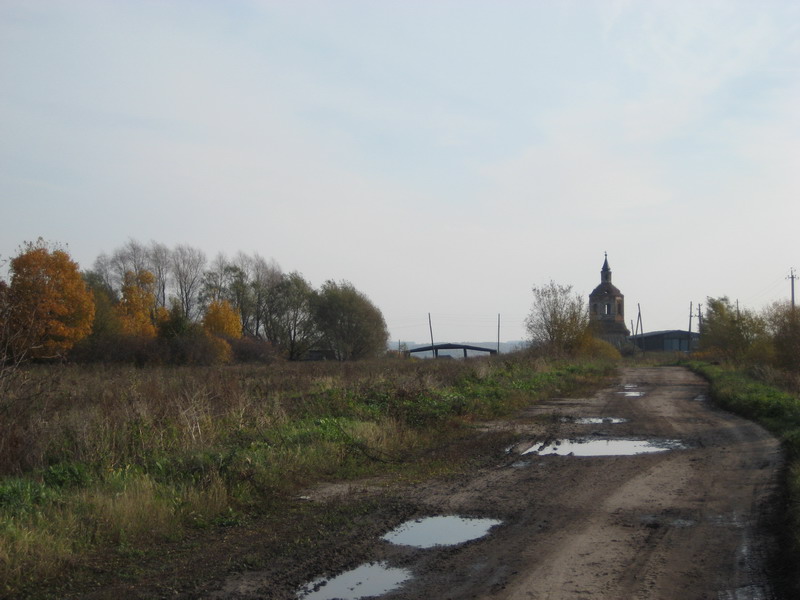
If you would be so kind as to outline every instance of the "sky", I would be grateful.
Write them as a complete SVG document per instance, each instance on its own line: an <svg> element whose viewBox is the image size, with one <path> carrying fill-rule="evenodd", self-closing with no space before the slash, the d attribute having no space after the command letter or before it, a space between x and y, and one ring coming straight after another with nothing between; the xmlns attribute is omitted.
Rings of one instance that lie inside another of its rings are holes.
<svg viewBox="0 0 800 600"><path fill-rule="evenodd" d="M393 341L430 341L429 316L435 342L496 341L512 341L526 338L524 321L533 303L532 287L555 281L586 297L598 283L606 251L616 285L625 296L627 321L640 314L645 331L688 328L690 306L724 295L755 311L790 296L790 269L800 264L800 3L791 1L635 0L526 1L474 0L174 0L3 0L0 4L0 260L14 256L23 242L41 238L65 245L83 270L130 239L199 247L208 254L258 253L319 286L327 280L350 281L382 310Z"/></svg>

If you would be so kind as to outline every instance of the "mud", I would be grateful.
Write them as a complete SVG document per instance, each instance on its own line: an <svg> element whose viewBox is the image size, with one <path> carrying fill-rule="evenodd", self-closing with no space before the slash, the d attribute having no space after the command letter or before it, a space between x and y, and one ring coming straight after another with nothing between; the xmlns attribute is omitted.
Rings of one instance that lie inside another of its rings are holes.
<svg viewBox="0 0 800 600"><path fill-rule="evenodd" d="M470 514L503 521L484 537L452 548L387 550L385 541L375 537L373 555L391 565L408 569L414 577L383 597L390 599L446 598L541 599L676 599L773 598L766 559L776 545L768 527L781 460L777 441L756 425L696 400L707 395L706 383L681 367L626 369L619 384L587 399L559 399L534 406L509 421L491 424L492 428L509 428L522 441L580 437L677 440L683 449L628 456L583 457L526 455L523 462L517 453L500 455L493 468L479 470L457 481L434 481L408 488L402 493L423 515ZM583 423L581 419L600 415L614 415L625 422ZM265 585L247 597L273 597Z"/></svg>

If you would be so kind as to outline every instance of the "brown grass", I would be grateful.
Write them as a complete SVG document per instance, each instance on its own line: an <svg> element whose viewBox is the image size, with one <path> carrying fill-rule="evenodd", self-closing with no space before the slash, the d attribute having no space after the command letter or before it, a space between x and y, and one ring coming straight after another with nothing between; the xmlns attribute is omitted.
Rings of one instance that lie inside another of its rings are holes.
<svg viewBox="0 0 800 600"><path fill-rule="evenodd" d="M0 590L18 590L99 549L143 548L155 540L179 537L187 527L206 527L237 520L237 515L268 510L272 502L322 479L333 480L418 468L421 455L463 429L463 424L512 410L556 389L561 393L597 382L610 372L608 367L571 367L562 373L545 363L532 364L524 357L459 361L388 360L356 363L278 363L265 366L237 366L202 368L37 366L28 370L0 401Z"/></svg>

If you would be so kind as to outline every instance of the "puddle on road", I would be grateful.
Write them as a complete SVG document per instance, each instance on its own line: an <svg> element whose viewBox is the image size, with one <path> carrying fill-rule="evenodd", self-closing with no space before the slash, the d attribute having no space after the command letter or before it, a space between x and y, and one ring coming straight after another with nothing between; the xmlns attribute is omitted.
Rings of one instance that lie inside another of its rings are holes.
<svg viewBox="0 0 800 600"><path fill-rule="evenodd" d="M685 447L682 443L676 440L634 440L624 439L600 440L590 439L588 440L559 440L548 444L536 443L521 454L554 455L566 456L570 455L584 457L635 455L649 453L654 453L683 448Z"/></svg>
<svg viewBox="0 0 800 600"><path fill-rule="evenodd" d="M434 516L405 522L381 538L393 544L410 546L418 548L431 548L437 546L444 546L455 545L483 537L488 534L491 528L501 523L501 521L493 519L467 518L455 516Z"/></svg>
<svg viewBox="0 0 800 600"><path fill-rule="evenodd" d="M320 578L309 583L302 587L296 596L297 600L356 600L369 597L380 596L396 589L412 577L411 572L407 569L388 567L385 562L365 564L332 578Z"/></svg>
<svg viewBox="0 0 800 600"><path fill-rule="evenodd" d="M725 527L744 528L750 524L748 519L743 515L735 513L731 513L729 514L723 514L708 516L708 520L712 525Z"/></svg>
<svg viewBox="0 0 800 600"><path fill-rule="evenodd" d="M718 600L768 600L774 597L771 590L768 586L760 584L755 584L731 590L726 590L718 592Z"/></svg>
<svg viewBox="0 0 800 600"><path fill-rule="evenodd" d="M629 419L613 417L583 417L581 418L565 417L560 421L570 423L592 425L603 424L619 424L628 422Z"/></svg>
<svg viewBox="0 0 800 600"><path fill-rule="evenodd" d="M637 391L640 385L633 383L623 384L623 391L617 393L627 397L643 397L646 393L642 391Z"/></svg>
<svg viewBox="0 0 800 600"><path fill-rule="evenodd" d="M696 521L691 519L676 517L670 517L651 515L646 515L641 518L641 522L646 526L650 528L657 528L663 526L677 528L684 528L696 526Z"/></svg>

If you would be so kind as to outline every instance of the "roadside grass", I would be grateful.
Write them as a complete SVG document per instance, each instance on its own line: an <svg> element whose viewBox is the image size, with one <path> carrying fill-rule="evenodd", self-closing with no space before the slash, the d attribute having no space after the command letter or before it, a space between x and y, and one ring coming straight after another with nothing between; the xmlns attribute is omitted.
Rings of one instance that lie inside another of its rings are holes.
<svg viewBox="0 0 800 600"><path fill-rule="evenodd" d="M800 575L797 571L797 566L800 562L800 399L796 390L792 390L793 383L772 370L761 368L746 370L720 365L694 362L689 367L709 380L712 399L721 407L759 423L781 440L786 459L784 477L785 513L782 517L785 525L781 533L782 539L783 580L781 584L788 590L787 598L800 591Z"/></svg>
<svg viewBox="0 0 800 600"><path fill-rule="evenodd" d="M192 530L234 526L254 515L266 515L302 489L322 481L336 481L378 475L412 479L457 468L457 458L444 458L432 450L470 434L469 424L503 415L548 396L576 394L602 386L615 371L614 364L584 362L550 364L521 354L506 357L452 361L387 360L358 363L298 363L210 368L153 368L53 366L32 368L0 400L0 596L19 596L100 553L137 554L163 541L178 540Z"/></svg>

